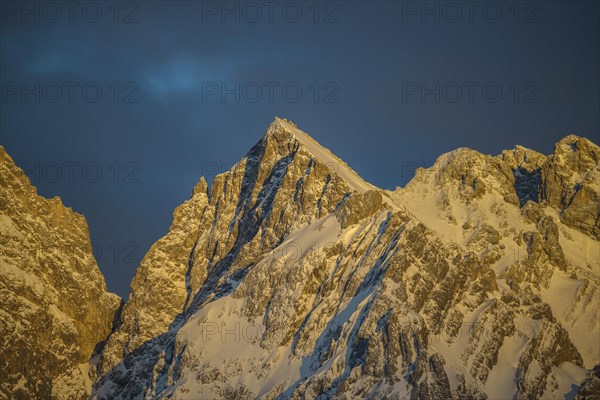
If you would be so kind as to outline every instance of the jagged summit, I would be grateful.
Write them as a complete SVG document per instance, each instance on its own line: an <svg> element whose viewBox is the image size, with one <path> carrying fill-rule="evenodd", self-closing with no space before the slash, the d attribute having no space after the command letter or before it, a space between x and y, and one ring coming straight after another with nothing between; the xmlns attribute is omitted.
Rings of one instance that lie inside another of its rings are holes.
<svg viewBox="0 0 600 400"><path fill-rule="evenodd" d="M355 191L363 193L369 190L381 190L375 186L367 182L342 160L306 133L298 128L296 124L284 118L275 117L262 137L241 160L234 164L230 170L217 175L217 180L225 179L224 177L241 168L245 169L249 162L257 168L268 167L268 163L263 163L261 159L268 158L273 152L278 153L289 151L291 156L295 158L298 153L303 158L311 159L310 167L317 161L331 176L335 176L348 186L350 192ZM193 192L203 191L206 183L203 177ZM286 171L286 175L291 179L291 174ZM208 193L213 193L211 188ZM310 170L302 172L310 172Z"/></svg>
<svg viewBox="0 0 600 400"><path fill-rule="evenodd" d="M557 142L557 145L564 144L571 144L583 141L583 142L599 147L596 145L590 140L584 137L574 134L569 134L567 135Z"/></svg>
<svg viewBox="0 0 600 400"><path fill-rule="evenodd" d="M396 203L404 205L416 215L420 215L426 220L432 209L451 209L453 202L458 201L469 204L474 199L497 197L504 202L524 207L529 201L554 208L563 222L574 228L600 238L600 218L599 214L600 190L599 178L600 148L588 139L573 135L569 135L556 143L553 153L547 156L536 151L517 145L513 150L506 150L496 157L467 148L461 148L441 155L429 169L420 168L416 171L415 176L404 188L399 188L390 195ZM430 219L431 227L439 222L439 219ZM431 186L438 189L436 193L431 193Z"/></svg>
<svg viewBox="0 0 600 400"><path fill-rule="evenodd" d="M342 177L351 188L359 192L364 192L368 190L374 190L378 188L367 182L342 160L325 147L320 144L309 135L298 128L296 124L287 120L276 117L268 131L279 128L287 132L291 133L306 149L309 152L327 166L335 173Z"/></svg>

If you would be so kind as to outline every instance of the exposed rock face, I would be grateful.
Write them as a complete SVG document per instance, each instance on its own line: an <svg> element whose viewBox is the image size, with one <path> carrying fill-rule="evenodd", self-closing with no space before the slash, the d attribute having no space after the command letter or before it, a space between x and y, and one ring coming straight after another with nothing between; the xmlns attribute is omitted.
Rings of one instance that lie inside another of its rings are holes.
<svg viewBox="0 0 600 400"><path fill-rule="evenodd" d="M550 205L557 207L561 210L561 220L568 225L600 238L600 215L599 211L600 197L600 171L598 167L600 160L600 149L588 140L573 135L569 135L558 143L553 154L543 168L543 172L545 184L543 188L544 197Z"/></svg>
<svg viewBox="0 0 600 400"><path fill-rule="evenodd" d="M263 139L227 173L217 176L210 189L202 179L189 200L176 210L171 231L151 248L137 273L119 328L111 337L105 349L94 393L94 398L278 398L371 398L458 399L515 398L529 399L562 397L583 381L587 370L600 362L598 307L600 300L600 262L597 219L600 207L597 197L598 146L571 135L557 144L556 153L548 157L519 146L494 158L465 148L441 156L431 169L420 169L407 187L393 192L378 189L359 178L350 168L288 121L276 119Z"/></svg>
<svg viewBox="0 0 600 400"><path fill-rule="evenodd" d="M120 303L119 297L106 291L106 285L93 257L87 224L84 217L63 206L59 198L46 199L38 195L26 176L0 146L0 299L0 398L21 399L86 399L91 391L91 382L88 376L88 362L97 344L106 338L111 331L114 315Z"/></svg>
<svg viewBox="0 0 600 400"><path fill-rule="evenodd" d="M336 211L336 215L340 222L341 228L346 228L351 225L355 224L367 217L372 215L381 209L383 201L383 197L380 192L373 190L369 190L369 191L349 197Z"/></svg>
<svg viewBox="0 0 600 400"><path fill-rule="evenodd" d="M567 225L600 238L600 215L599 211L600 197L600 173L598 167L600 160L600 150L598 146L586 139L573 135L569 135L556 144L554 153L548 157L544 157L538 154L530 155L526 149L517 148L513 157L504 152L504 161L512 167L515 174L515 188L522 206L529 200L549 205L559 210L561 221Z"/></svg>

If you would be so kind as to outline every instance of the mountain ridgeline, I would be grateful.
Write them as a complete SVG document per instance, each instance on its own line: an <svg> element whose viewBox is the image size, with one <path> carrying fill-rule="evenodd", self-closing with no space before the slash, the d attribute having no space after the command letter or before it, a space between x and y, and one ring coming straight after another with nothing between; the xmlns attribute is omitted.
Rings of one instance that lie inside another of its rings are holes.
<svg viewBox="0 0 600 400"><path fill-rule="evenodd" d="M138 267L126 303L108 292L92 255L85 220L58 201L39 198L28 180L1 148L0 226L0 289L2 293L0 398L113 399L356 399L507 399L592 398L600 392L600 147L585 138L570 135L561 140L549 156L518 146L493 157L463 148L441 155L430 169L419 168L407 187L384 191L367 182L341 160L287 120L276 118L260 141L228 171L215 177L210 187L202 177L189 198L175 210L170 231L150 248Z"/></svg>

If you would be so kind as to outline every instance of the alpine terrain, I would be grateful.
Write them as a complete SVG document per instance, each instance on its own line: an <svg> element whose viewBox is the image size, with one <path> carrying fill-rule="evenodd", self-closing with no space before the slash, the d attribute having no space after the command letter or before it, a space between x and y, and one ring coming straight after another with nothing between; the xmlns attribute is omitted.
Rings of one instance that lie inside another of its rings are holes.
<svg viewBox="0 0 600 400"><path fill-rule="evenodd" d="M128 300L121 306L119 297L108 293L92 254L85 218L62 206L60 199L43 200L0 146L0 293L0 398L113 399L526 399L600 399L600 147L583 137L565 136L549 156L518 146L495 157L464 148L441 155L430 169L419 168L407 187L384 191L367 182L341 160L287 120L276 118L260 141L230 170L215 177L210 187L202 177L187 200L175 210L169 232L152 246L136 270Z"/></svg>
<svg viewBox="0 0 600 400"><path fill-rule="evenodd" d="M38 195L26 176L0 146L0 399L77 399L86 398L92 387L89 371L89 361L98 343L104 340L111 331L115 314L120 305L120 298L106 291L105 281L94 259L86 221L83 216L63 206L60 198L46 199Z"/></svg>

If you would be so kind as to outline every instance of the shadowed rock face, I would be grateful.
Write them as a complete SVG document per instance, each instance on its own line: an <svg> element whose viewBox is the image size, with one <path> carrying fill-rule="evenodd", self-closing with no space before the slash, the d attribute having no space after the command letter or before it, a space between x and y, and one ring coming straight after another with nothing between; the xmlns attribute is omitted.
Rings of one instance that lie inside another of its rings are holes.
<svg viewBox="0 0 600 400"><path fill-rule="evenodd" d="M84 217L63 206L59 198L46 199L38 195L26 176L13 162L4 149L0 146L0 299L0 397L15 399L51 398L62 399L83 399L88 397L92 385L87 374L88 362L96 345L107 337L111 330L114 314L120 303L119 297L106 291L106 285L93 257L87 224Z"/></svg>
<svg viewBox="0 0 600 400"><path fill-rule="evenodd" d="M521 166L513 170L515 178L515 191L519 199L519 205L524 206L528 201L539 202L540 198L540 190L542 181L541 176L541 170L537 169L530 172Z"/></svg>

